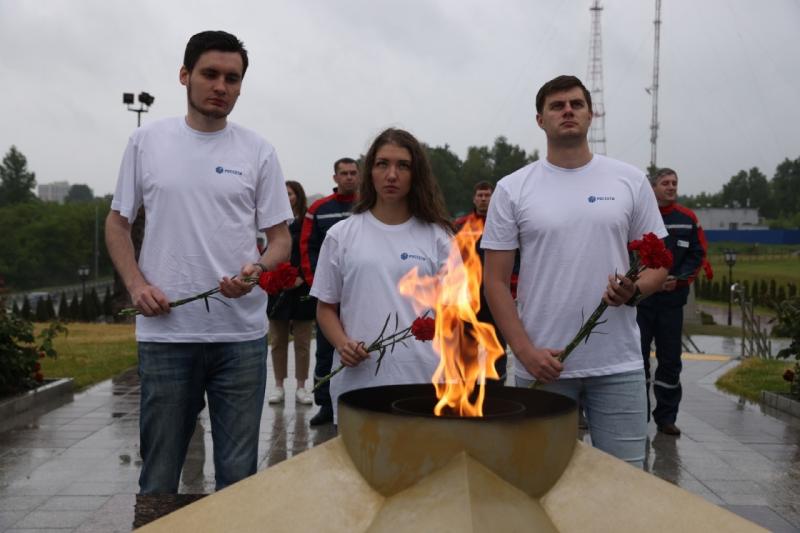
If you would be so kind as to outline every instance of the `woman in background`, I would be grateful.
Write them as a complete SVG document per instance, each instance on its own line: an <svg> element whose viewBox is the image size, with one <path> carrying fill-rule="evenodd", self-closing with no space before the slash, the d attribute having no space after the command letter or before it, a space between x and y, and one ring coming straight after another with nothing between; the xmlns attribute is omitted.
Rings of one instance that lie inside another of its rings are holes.
<svg viewBox="0 0 800 533"><path fill-rule="evenodd" d="M268 396L268 403L273 404L282 403L285 397L284 382L288 373L288 346L290 332L293 336L295 357L295 376L297 383L295 395L296 402L308 405L313 403L313 397L304 387L308 376L311 333L315 314L315 300L309 296L309 286L299 273L293 288L269 297L267 313L269 320L269 337L276 387ZM290 261L291 265L300 268L300 254L299 247L300 233L307 206L306 194L300 182L288 180L285 185L294 216L294 220L289 227L292 240L292 245Z"/></svg>

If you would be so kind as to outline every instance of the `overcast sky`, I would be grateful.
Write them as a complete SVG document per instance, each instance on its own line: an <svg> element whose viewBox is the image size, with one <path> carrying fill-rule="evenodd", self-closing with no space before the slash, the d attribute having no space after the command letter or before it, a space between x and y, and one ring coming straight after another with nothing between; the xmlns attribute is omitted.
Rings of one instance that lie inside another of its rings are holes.
<svg viewBox="0 0 800 533"><path fill-rule="evenodd" d="M534 95L542 83L564 72L586 78L590 36L590 0L521 0L291 1L50 0L44 1L0 0L0 91L4 104L0 143L3 155L13 143L25 154L39 184L62 180L90 185L98 196L113 192L121 155L137 118L122 105L122 93L148 91L156 101L142 121L185 114L185 90L177 81L186 40L193 34L206 29L225 29L243 40L250 53L250 66L232 120L258 131L277 148L286 178L301 181L309 194L327 192L333 184L331 162L342 156L357 157L383 127L405 127L429 145L449 145L463 160L469 145L489 145L500 134L529 151L545 148L545 137L535 124ZM800 158L800 0L663 0L662 13L658 164L678 169L681 193L717 192L734 173L757 165L769 178L783 158ZM644 168L649 164L651 101L645 90L652 81L654 0L607 0L602 15L607 154Z"/></svg>

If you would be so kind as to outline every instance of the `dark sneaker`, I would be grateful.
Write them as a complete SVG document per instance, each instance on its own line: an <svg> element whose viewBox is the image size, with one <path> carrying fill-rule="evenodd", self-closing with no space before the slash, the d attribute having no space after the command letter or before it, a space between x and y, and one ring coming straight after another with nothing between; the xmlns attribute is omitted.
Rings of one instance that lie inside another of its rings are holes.
<svg viewBox="0 0 800 533"><path fill-rule="evenodd" d="M681 435L681 430L673 423L665 424L657 426L659 432L663 433L667 435L677 436Z"/></svg>
<svg viewBox="0 0 800 533"><path fill-rule="evenodd" d="M333 422L333 413L332 406L321 406L319 411L311 418L309 422L310 426L315 426L327 424Z"/></svg>

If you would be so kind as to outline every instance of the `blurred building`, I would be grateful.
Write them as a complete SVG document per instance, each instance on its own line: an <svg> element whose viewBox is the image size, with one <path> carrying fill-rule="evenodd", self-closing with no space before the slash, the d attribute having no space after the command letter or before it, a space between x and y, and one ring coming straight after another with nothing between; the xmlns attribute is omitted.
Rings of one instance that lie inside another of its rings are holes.
<svg viewBox="0 0 800 533"><path fill-rule="evenodd" d="M706 230L757 230L768 229L767 226L760 225L760 220L757 208L744 208L693 208L694 213L696 214L702 227Z"/></svg>
<svg viewBox="0 0 800 533"><path fill-rule="evenodd" d="M41 200L47 202L52 202L63 203L68 194L71 185L66 181L59 181L46 184L42 184L38 185L38 195Z"/></svg>

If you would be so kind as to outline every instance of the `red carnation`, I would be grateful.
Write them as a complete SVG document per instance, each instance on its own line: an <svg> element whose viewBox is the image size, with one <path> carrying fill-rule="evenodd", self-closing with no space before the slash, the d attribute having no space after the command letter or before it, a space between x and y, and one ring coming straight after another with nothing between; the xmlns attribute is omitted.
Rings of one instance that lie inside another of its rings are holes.
<svg viewBox="0 0 800 533"><path fill-rule="evenodd" d="M40 383L43 382L44 378L42 373L40 372L36 372L34 376L35 381Z"/></svg>
<svg viewBox="0 0 800 533"><path fill-rule="evenodd" d="M634 240L628 244L628 249L637 253L642 266L653 269L662 268L669 269L672 265L673 260L671 252L667 249L663 241L657 237L654 233L648 233L643 236L642 240Z"/></svg>
<svg viewBox="0 0 800 533"><path fill-rule="evenodd" d="M292 288L298 275L298 269L288 263L283 263L277 266L276 275L279 277L281 285L285 288Z"/></svg>
<svg viewBox="0 0 800 533"><path fill-rule="evenodd" d="M292 266L288 263L280 263L273 271L263 272L259 275L258 285L270 295L274 295L286 289L293 287L298 274L298 269Z"/></svg>
<svg viewBox="0 0 800 533"><path fill-rule="evenodd" d="M435 319L428 317L420 317L415 319L411 326L411 332L417 340L426 341L434 339L435 329Z"/></svg>
<svg viewBox="0 0 800 533"><path fill-rule="evenodd" d="M41 370L41 366L39 362L37 361L34 366L34 372L38 372Z"/></svg>
<svg viewBox="0 0 800 533"><path fill-rule="evenodd" d="M278 293L282 290L282 286L279 277L273 272L263 272L259 277L259 281L258 283L261 288L270 295L274 295Z"/></svg>
<svg viewBox="0 0 800 533"><path fill-rule="evenodd" d="M41 359L45 358L46 354L44 351L40 351L39 354L39 358Z"/></svg>
<svg viewBox="0 0 800 533"><path fill-rule="evenodd" d="M783 378L785 381L792 382L794 381L796 377L795 372L791 369L786 369L784 373L783 374Z"/></svg>

